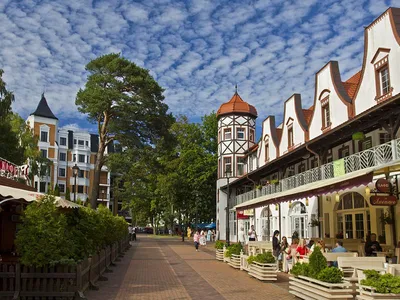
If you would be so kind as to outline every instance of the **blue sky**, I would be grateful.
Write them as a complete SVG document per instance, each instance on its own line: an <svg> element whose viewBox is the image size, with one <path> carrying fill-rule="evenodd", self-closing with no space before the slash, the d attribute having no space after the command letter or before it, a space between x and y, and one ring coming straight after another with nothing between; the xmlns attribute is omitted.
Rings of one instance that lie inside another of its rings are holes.
<svg viewBox="0 0 400 300"><path fill-rule="evenodd" d="M195 0L191 1L157 0L136 1L120 0L105 1L69 0L24 0L20 1L0 0L0 66L5 72L4 77L9 89L14 91L16 98L13 108L25 118L34 110L43 91L53 111L60 120L61 124L91 129L84 115L79 114L74 104L76 94L86 81L85 64L97 56L112 52L121 52L123 56L148 69L165 90L166 102L174 114L185 114L193 121L199 121L201 116L209 113L231 98L236 83L243 99L257 107L259 115L258 124L269 115L276 115L278 120L282 118L283 102L294 93L302 93L303 107L309 107L313 102L314 74L330 60L338 60L343 81L347 79L361 68L363 47L363 27L370 23L390 6L400 6L400 0L365 0L321 1L313 0L291 1L274 0L248 1L217 1Z"/></svg>

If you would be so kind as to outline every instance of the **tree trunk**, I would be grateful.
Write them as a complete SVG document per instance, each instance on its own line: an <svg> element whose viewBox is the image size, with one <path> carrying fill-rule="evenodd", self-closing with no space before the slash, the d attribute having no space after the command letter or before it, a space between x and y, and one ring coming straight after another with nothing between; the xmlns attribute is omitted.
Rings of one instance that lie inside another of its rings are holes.
<svg viewBox="0 0 400 300"><path fill-rule="evenodd" d="M103 165L103 161L104 151L105 148L101 140L100 142L99 149L97 155L97 157L94 170L94 175L93 184L91 192L90 204L92 209L96 209L97 207L97 201L99 193L100 175L101 169Z"/></svg>

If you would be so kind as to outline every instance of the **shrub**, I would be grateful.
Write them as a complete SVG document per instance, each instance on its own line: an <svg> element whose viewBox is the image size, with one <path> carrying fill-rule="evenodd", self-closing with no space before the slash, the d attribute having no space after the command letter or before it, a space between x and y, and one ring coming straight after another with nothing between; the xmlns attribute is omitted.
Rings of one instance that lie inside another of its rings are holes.
<svg viewBox="0 0 400 300"><path fill-rule="evenodd" d="M326 267L326 268L320 271L317 277L317 279L324 282L333 283L341 283L343 279L344 274L343 273L341 270L335 267Z"/></svg>
<svg viewBox="0 0 400 300"><path fill-rule="evenodd" d="M271 252L266 252L258 254L256 256L250 255L247 260L248 264L250 264L254 262L263 263L275 263L276 261L275 257L273 256Z"/></svg>
<svg viewBox="0 0 400 300"><path fill-rule="evenodd" d="M292 268L290 272L292 274L297 277L298 276L309 276L310 270L310 265L305 263L303 263L297 262Z"/></svg>
<svg viewBox="0 0 400 300"><path fill-rule="evenodd" d="M365 270L364 273L366 275L366 279L361 280L361 285L369 286L374 288L377 293L389 293L400 294L400 276L394 276L391 274L386 274L382 275L378 272L374 270Z"/></svg>
<svg viewBox="0 0 400 300"><path fill-rule="evenodd" d="M239 255L242 249L242 247L241 243L236 243L238 244L231 244L231 245L227 247L227 251L225 253L225 257L230 257L233 255L231 254Z"/></svg>
<svg viewBox="0 0 400 300"><path fill-rule="evenodd" d="M220 241L216 241L215 246L216 249L223 249L224 245L225 245L224 242Z"/></svg>
<svg viewBox="0 0 400 300"><path fill-rule="evenodd" d="M319 247L315 247L314 251L312 253L309 258L310 272L308 276L312 277L313 278L317 278L318 274L324 269L327 267L327 261L320 249Z"/></svg>

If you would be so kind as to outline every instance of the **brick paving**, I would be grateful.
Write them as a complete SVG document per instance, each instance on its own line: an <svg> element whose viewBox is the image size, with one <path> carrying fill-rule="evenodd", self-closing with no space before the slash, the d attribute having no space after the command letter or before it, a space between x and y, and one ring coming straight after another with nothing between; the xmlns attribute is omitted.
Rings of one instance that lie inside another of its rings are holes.
<svg viewBox="0 0 400 300"><path fill-rule="evenodd" d="M95 291L89 290L85 294L89 300L161 299L200 299L204 300L219 299L258 299L263 298L284 300L295 298L288 293L288 280L286 274L278 275L278 282L270 283L261 282L249 276L246 272L233 269L225 263L217 261L212 246L201 247L200 251L196 252L192 243L187 241L183 243L175 238L157 238L138 235L138 239L113 269L113 273L105 274L109 281L98 282L99 290Z"/></svg>

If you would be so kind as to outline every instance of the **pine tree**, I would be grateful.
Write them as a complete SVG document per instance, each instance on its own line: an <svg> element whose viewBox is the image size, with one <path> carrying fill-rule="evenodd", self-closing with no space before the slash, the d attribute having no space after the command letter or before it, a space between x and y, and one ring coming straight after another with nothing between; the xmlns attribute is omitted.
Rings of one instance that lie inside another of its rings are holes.
<svg viewBox="0 0 400 300"><path fill-rule="evenodd" d="M68 186L66 189L65 199L67 200L71 200L70 197L70 191Z"/></svg>

